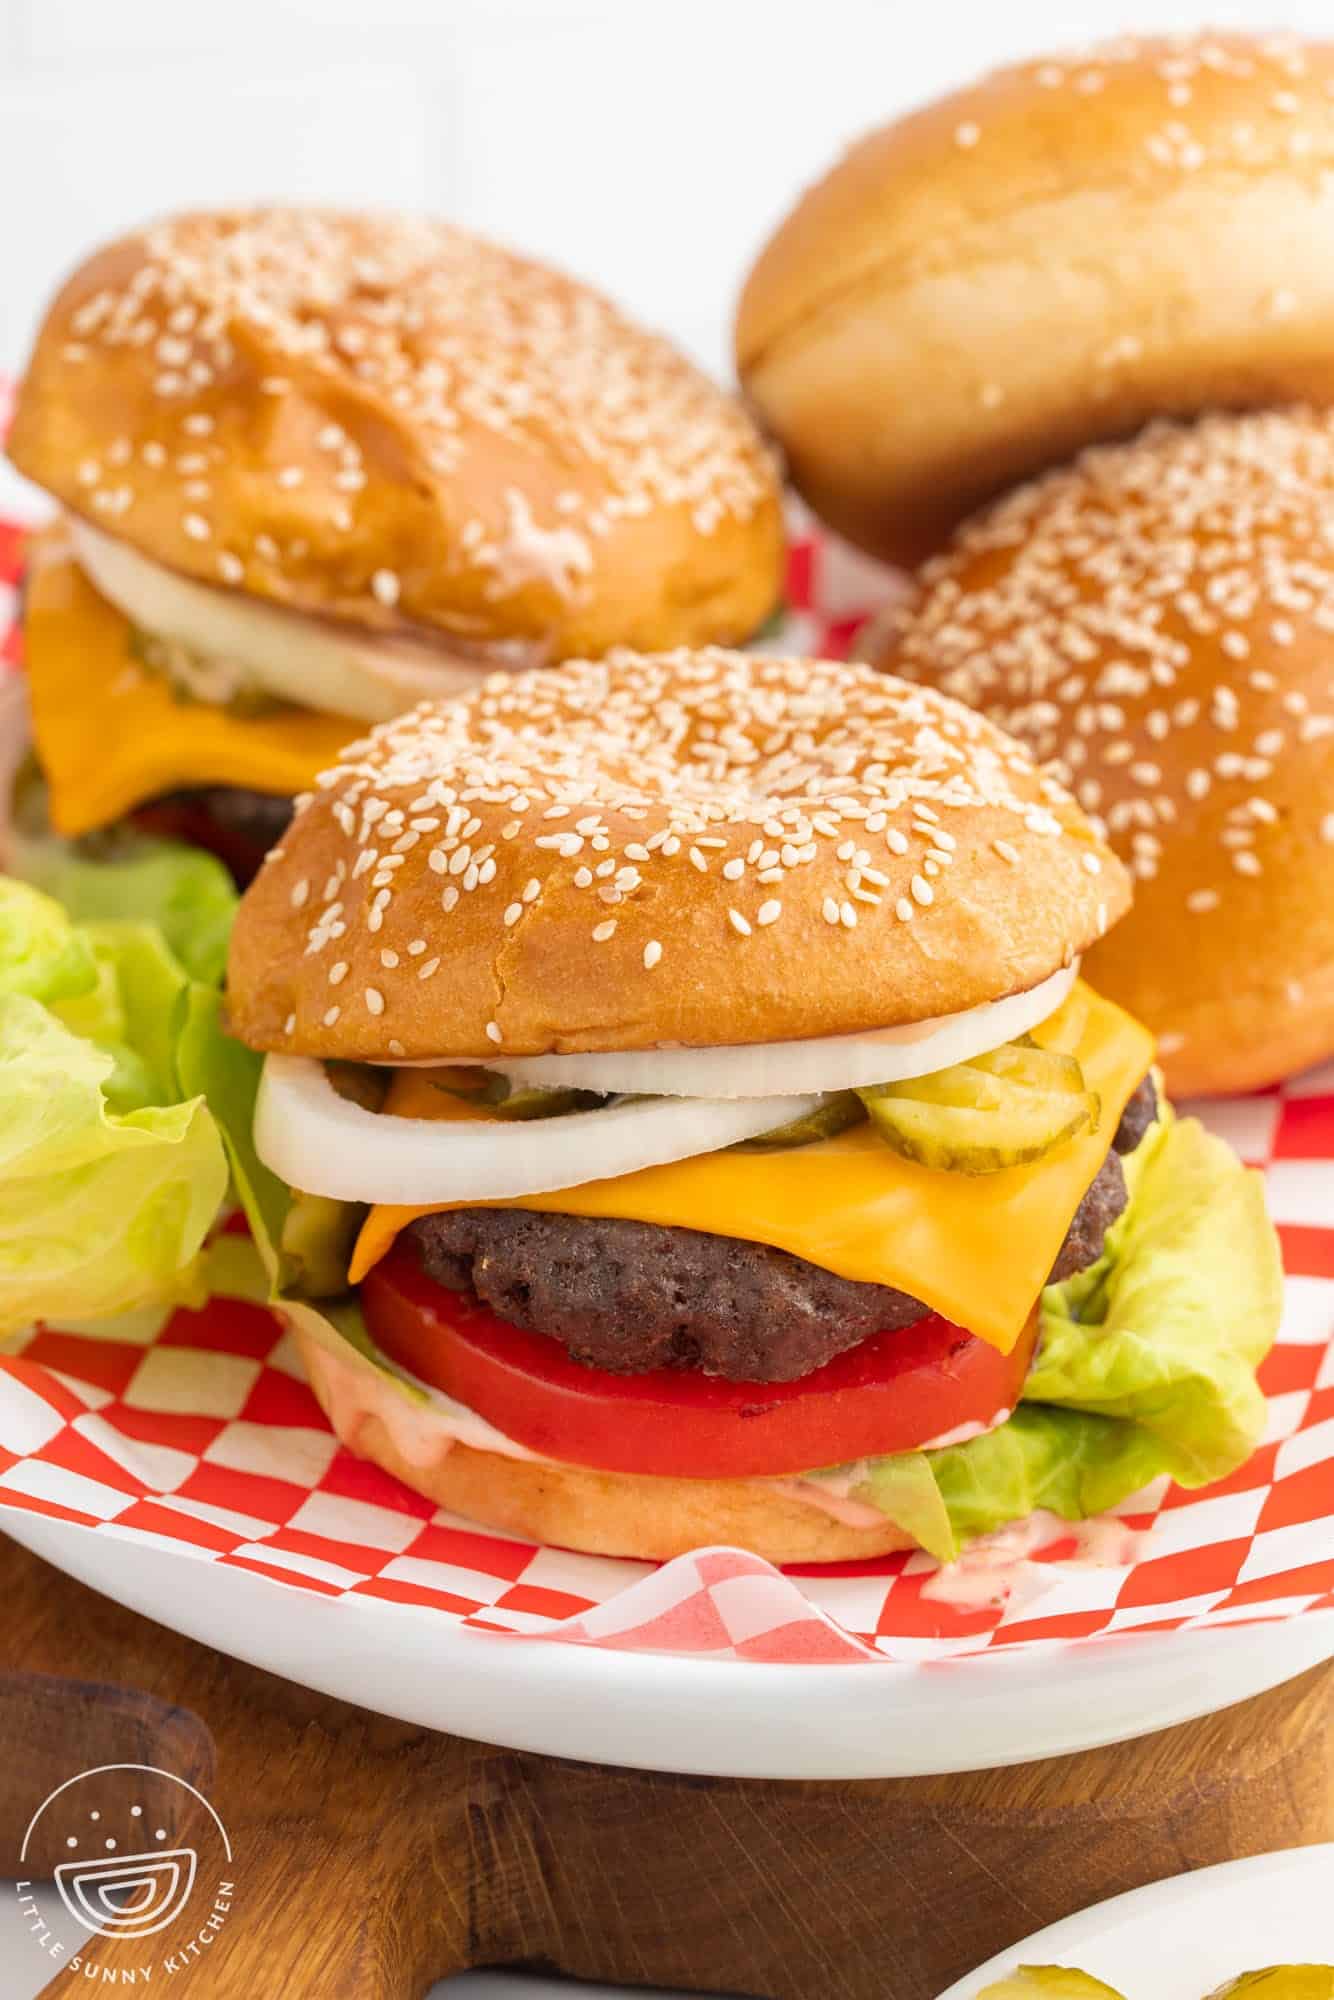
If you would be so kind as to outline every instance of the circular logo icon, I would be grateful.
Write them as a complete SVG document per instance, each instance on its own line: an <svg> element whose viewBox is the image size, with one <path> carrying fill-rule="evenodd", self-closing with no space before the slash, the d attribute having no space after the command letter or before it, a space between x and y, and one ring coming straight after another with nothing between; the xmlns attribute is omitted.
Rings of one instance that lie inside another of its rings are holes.
<svg viewBox="0 0 1334 2000"><path fill-rule="evenodd" d="M131 1963L132 1953L116 1953L118 1984L149 1983L155 1970L178 1972L205 1953L225 1924L233 1896L231 1841L215 1808L195 1785L157 1766L128 1764L104 1765L76 1774L49 1793L32 1815L20 1848L21 1872L30 1878L16 1882L20 1917L41 1948L53 1959L96 1978L97 1939L128 1947L154 1939L138 1968Z"/></svg>

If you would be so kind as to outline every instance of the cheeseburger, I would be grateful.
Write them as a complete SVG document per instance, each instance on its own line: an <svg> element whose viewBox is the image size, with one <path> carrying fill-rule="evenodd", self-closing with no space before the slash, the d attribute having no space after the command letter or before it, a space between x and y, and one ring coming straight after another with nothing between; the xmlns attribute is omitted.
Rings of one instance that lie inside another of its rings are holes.
<svg viewBox="0 0 1334 2000"><path fill-rule="evenodd" d="M781 1561L859 1559L918 1544L938 1555L1039 1507L1077 1521L1167 1475L1196 1486L1237 1466L1258 1440L1264 1407L1253 1373L1275 1332L1280 1280L1257 1177L1158 1095L1148 1031L1081 980L1079 962L1127 909L1129 878L1066 792L992 723L930 689L828 662L684 650L526 671L380 726L323 775L243 900L232 940L228 1005L232 1032L266 1057L254 1133L265 1176L355 1224L359 1311L289 1308L314 1389L345 1443L456 1513L518 1535L628 1557L729 1540Z"/></svg>
<svg viewBox="0 0 1334 2000"><path fill-rule="evenodd" d="M1132 443L1092 449L961 526L946 551L923 568L918 598L892 611L872 645L876 661L970 703L1017 736L1068 785L1136 879L1134 910L1088 957L1089 975L1154 1028L1170 1085L1184 1094L1260 1088L1334 1054L1334 415L1292 409L1153 426Z"/></svg>
<svg viewBox="0 0 1334 2000"><path fill-rule="evenodd" d="M782 532L774 470L746 416L676 352L586 287L447 224L406 217L273 208L173 217L99 250L72 276L49 310L20 390L8 449L15 466L60 502L60 526L35 555L26 590L25 645L36 752L58 835L98 834L128 816L216 849L245 878L288 820L291 801L361 725L478 684L487 673L605 649L615 640L650 646L745 638L768 614L777 594Z"/></svg>
<svg viewBox="0 0 1334 2000"><path fill-rule="evenodd" d="M758 256L740 299L735 338L740 377L815 511L856 543L891 561L917 562L979 505L1091 443L1129 436L1154 418L1334 396L1334 43L1212 32L1197 36L1127 38L1008 67L867 135L805 196Z"/></svg>

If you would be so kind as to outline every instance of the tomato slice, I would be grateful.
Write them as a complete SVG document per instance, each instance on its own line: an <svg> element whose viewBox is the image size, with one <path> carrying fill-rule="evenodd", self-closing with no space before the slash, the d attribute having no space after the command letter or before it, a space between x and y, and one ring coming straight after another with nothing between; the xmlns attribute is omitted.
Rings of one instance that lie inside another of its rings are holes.
<svg viewBox="0 0 1334 2000"><path fill-rule="evenodd" d="M966 1424L991 1425L1002 1410L1013 1409L1029 1367L1036 1334L1036 1316L1009 1356L935 1314L904 1330L876 1334L795 1383L737 1384L685 1370L662 1369L622 1376L575 1363L554 1338L515 1327L431 1280L410 1248L400 1243L363 1279L361 1301L371 1336L388 1357L542 1456L612 1471L704 1478L794 1474L865 1457L914 1449Z"/></svg>

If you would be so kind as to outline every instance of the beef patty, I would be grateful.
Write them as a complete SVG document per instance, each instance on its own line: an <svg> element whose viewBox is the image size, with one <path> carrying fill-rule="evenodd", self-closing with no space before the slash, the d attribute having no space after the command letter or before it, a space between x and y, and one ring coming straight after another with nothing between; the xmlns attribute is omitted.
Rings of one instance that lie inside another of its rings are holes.
<svg viewBox="0 0 1334 2000"><path fill-rule="evenodd" d="M449 1289L475 1297L505 1321L555 1337L576 1361L611 1372L629 1374L664 1367L692 1368L733 1381L771 1382L797 1380L875 1333L904 1327L926 1316L929 1308L903 1291L843 1278L782 1250L724 1236L615 1218L585 1218L522 1210L475 1208L419 1217L404 1233L428 1275ZM1079 1206L1050 1275L1060 1280L1097 1261L1107 1231L1128 1200L1118 1153L1139 1142L1124 1118L1114 1144ZM1157 1109L1152 1084L1146 1077L1148 1110L1139 1137Z"/></svg>

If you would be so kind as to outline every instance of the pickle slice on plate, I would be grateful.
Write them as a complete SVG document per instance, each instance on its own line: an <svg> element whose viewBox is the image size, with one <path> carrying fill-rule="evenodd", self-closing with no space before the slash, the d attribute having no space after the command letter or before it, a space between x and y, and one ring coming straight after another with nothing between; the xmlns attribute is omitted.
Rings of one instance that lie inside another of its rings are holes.
<svg viewBox="0 0 1334 2000"><path fill-rule="evenodd" d="M1078 1061L1073 1056L1024 1042L1014 1042L929 1075L892 1084L867 1087L857 1092L881 1137L893 1150L920 1164L945 1171L982 1175L1035 1160L1085 1130L1096 1130L1100 1114L1100 1100L1088 1089Z"/></svg>
<svg viewBox="0 0 1334 2000"><path fill-rule="evenodd" d="M732 1150L758 1152L796 1148L830 1138L867 1118L867 1112L856 1091L847 1090L829 1094L808 1114L736 1145Z"/></svg>
<svg viewBox="0 0 1334 2000"><path fill-rule="evenodd" d="M1308 1964L1271 1967L1246 1973L1216 1989L1210 2000L1334 2000L1334 1966Z"/></svg>
<svg viewBox="0 0 1334 2000"><path fill-rule="evenodd" d="M1054 1966L1020 1966L1015 1973L988 1986L979 1993L978 2000L1123 2000L1119 1992L1097 1978L1073 1968Z"/></svg>

